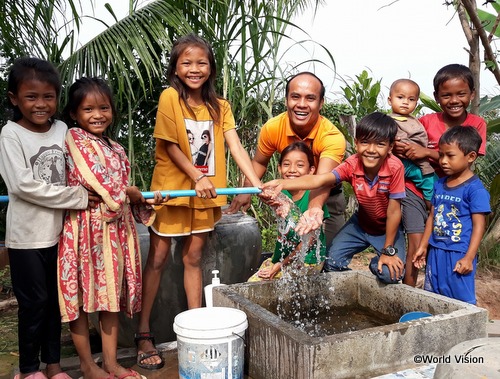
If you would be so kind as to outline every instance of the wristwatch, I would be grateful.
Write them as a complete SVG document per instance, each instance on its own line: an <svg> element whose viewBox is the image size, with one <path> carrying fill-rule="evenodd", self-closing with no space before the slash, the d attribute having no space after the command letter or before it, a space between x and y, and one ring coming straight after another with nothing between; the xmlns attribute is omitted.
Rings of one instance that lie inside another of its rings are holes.
<svg viewBox="0 0 500 379"><path fill-rule="evenodd" d="M397 254L398 250L398 249L390 245L380 251L382 252L381 253L388 256L393 256Z"/></svg>

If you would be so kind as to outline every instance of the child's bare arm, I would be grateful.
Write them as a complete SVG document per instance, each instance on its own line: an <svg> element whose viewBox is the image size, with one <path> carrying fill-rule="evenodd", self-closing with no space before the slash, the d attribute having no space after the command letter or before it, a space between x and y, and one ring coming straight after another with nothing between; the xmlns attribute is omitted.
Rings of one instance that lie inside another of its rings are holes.
<svg viewBox="0 0 500 379"><path fill-rule="evenodd" d="M252 185L259 188L262 184L259 175L255 171L252 163L247 152L242 145L237 133L235 129L230 129L224 133L225 141L229 148L231 153L231 155L247 179Z"/></svg>
<svg viewBox="0 0 500 379"><path fill-rule="evenodd" d="M319 174L311 175L311 174L292 179L278 179L267 182L263 184L262 188L274 190L274 192L283 190L308 190L320 188L325 186L329 186L333 187L337 182L337 180L334 174L330 172L331 173Z"/></svg>
<svg viewBox="0 0 500 379"><path fill-rule="evenodd" d="M318 189L312 190L309 197L309 202L308 209L311 210L312 208L321 209L326 202L330 195L331 187L325 186ZM320 157L317 169L315 175L330 173L337 167L339 166L339 163L332 159L328 158L322 158ZM321 214L321 217L316 219L316 224L322 224L323 220L323 214ZM311 214L315 214L317 212L312 211ZM310 218L314 217L313 215L309 215Z"/></svg>
<svg viewBox="0 0 500 379"><path fill-rule="evenodd" d="M301 250L302 246L302 242L300 242L290 254L281 261L276 263L272 266L267 268L261 272L259 272L259 277L263 278L264 279L272 279L281 271L284 266L286 266L292 261L297 258L296 257L297 253Z"/></svg>
<svg viewBox="0 0 500 379"><path fill-rule="evenodd" d="M473 261L477 253L480 243L485 231L486 227L486 218L485 214L479 213L473 213L472 216L472 231L471 238L468 249L464 257L457 262L455 266L453 271L463 275L470 273L473 269Z"/></svg>

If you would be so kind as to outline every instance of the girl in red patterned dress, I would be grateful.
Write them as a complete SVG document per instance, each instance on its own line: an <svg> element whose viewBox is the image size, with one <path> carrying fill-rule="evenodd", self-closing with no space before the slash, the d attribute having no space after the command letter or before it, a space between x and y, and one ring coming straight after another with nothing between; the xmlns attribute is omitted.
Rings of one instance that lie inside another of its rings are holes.
<svg viewBox="0 0 500 379"><path fill-rule="evenodd" d="M161 193L155 193L155 199L146 201L137 187L129 185L130 164L122 146L103 135L113 120L114 106L110 88L103 80L95 78L81 78L70 87L68 104L64 111L68 124L75 126L68 131L65 144L67 179L70 186L82 185L100 195L102 201L94 209L67 211L59 247L58 280L59 298L62 320L70 323L71 334L80 359L80 367L85 379L106 378L134 379L142 377L136 371L122 367L117 360L117 343L120 311L124 310L129 317L141 310L141 258L134 218L148 226L153 222L155 213L147 202L153 203L161 201ZM98 311L101 331L103 364L101 369L92 359L89 338L88 315Z"/></svg>

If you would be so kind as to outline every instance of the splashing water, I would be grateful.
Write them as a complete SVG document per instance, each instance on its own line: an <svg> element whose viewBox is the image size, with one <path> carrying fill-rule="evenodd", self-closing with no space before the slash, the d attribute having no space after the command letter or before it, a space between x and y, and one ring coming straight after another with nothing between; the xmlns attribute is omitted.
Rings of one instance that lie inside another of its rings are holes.
<svg viewBox="0 0 500 379"><path fill-rule="evenodd" d="M296 228L302 215L300 211L290 198L280 192L274 199L275 204L273 208L277 222L278 237L281 243L281 257L279 261L283 261L286 252L293 250L293 255L288 265L282 267L282 278L276 282L278 293L277 315L282 319L292 324L312 336L325 335L318 321L317 316L331 308L326 296L321 296L313 302L309 301L300 289L308 283L306 276L320 273L305 263L306 256L314 248L316 262L322 262L321 251L320 230L318 229L301 236L296 235L290 239L290 231ZM300 249L295 248L300 244ZM305 302L309 304L304 306Z"/></svg>

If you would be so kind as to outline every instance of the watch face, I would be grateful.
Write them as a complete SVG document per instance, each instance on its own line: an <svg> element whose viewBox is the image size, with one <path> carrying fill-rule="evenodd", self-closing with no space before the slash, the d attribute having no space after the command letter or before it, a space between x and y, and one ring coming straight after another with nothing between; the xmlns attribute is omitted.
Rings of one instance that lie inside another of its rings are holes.
<svg viewBox="0 0 500 379"><path fill-rule="evenodd" d="M390 256L394 256L398 250L391 246L389 246L385 248L384 247L383 252L384 254Z"/></svg>

